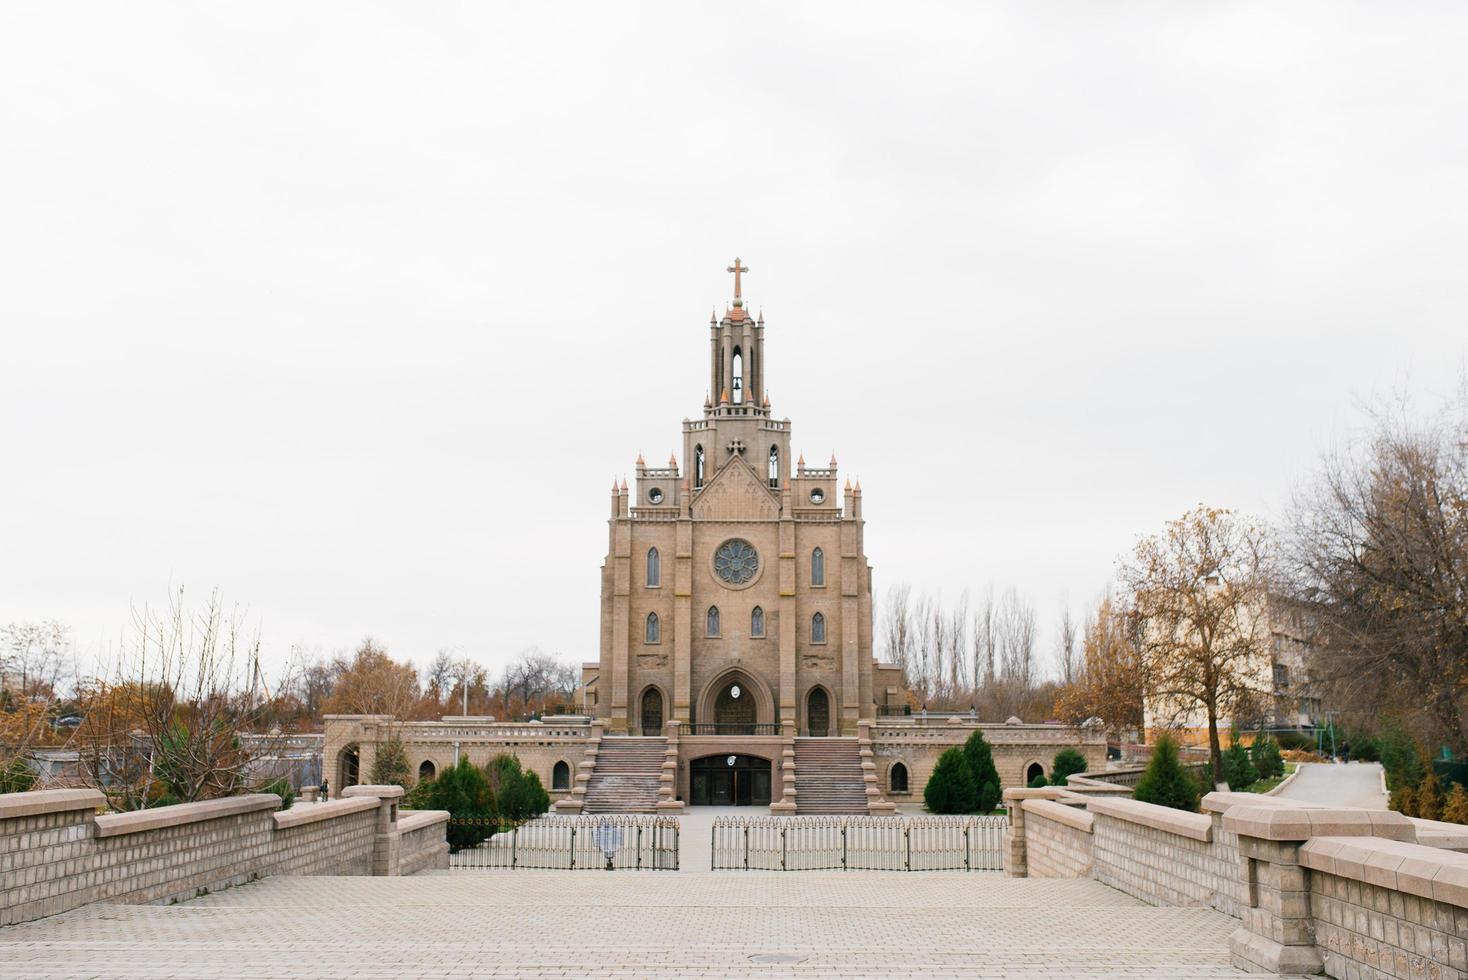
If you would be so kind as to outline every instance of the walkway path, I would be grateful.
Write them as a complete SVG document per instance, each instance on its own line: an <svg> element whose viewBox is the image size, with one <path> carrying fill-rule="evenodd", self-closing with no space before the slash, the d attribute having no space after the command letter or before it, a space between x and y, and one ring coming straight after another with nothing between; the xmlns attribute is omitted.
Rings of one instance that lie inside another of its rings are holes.
<svg viewBox="0 0 1468 980"><path fill-rule="evenodd" d="M1375 809L1386 809L1387 797L1381 792L1382 768L1379 763L1357 763L1342 764L1328 763L1302 764L1296 777L1276 795L1286 798L1309 802Z"/></svg>
<svg viewBox="0 0 1468 980"><path fill-rule="evenodd" d="M485 977L754 978L812 978L850 980L869 977L980 978L1244 978L1227 964L1227 938L1238 922L1208 909L1151 908L1092 880L1012 879L989 873L707 873L490 871L429 873L406 878L271 878L172 907L94 905L35 923L0 929L0 978L7 980L190 978L197 980L451 978Z"/></svg>

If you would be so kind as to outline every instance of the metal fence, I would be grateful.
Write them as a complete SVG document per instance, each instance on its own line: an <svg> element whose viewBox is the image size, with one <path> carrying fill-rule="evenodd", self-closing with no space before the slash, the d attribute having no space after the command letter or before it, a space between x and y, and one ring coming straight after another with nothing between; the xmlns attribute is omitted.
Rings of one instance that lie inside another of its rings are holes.
<svg viewBox="0 0 1468 980"><path fill-rule="evenodd" d="M476 846L460 849L450 854L450 868L460 870L491 869L634 870L677 870L679 865L679 824L675 818L635 815L577 816L547 815L494 834Z"/></svg>
<svg viewBox="0 0 1468 980"><path fill-rule="evenodd" d="M717 817L712 828L711 857L713 870L828 870L973 871L1002 869L1002 843L1008 820L1005 816L936 817L829 817Z"/></svg>

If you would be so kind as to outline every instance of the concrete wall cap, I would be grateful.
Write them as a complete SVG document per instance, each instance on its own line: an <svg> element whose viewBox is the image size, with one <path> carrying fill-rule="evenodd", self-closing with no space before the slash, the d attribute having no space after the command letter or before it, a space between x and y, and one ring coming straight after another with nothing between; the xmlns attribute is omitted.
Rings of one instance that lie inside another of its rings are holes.
<svg viewBox="0 0 1468 980"><path fill-rule="evenodd" d="M1043 788L1016 788L1004 789L1002 796L1005 801L1021 801L1031 799L1040 799L1053 800L1058 798L1062 791L1057 787L1047 787Z"/></svg>
<svg viewBox="0 0 1468 980"><path fill-rule="evenodd" d="M1023 809L1027 812L1065 825L1090 834L1093 829L1094 816L1089 812L1055 801L1040 799L1029 799L1022 802Z"/></svg>
<svg viewBox="0 0 1468 980"><path fill-rule="evenodd" d="M341 799L319 803L297 804L288 810L278 812L273 815L277 831L359 812L375 810L378 804L375 798L362 797L353 799Z"/></svg>
<svg viewBox="0 0 1468 980"><path fill-rule="evenodd" d="M451 819L449 811L435 810L424 810L422 811L401 811L397 823L398 830L404 833L447 822Z"/></svg>
<svg viewBox="0 0 1468 980"><path fill-rule="evenodd" d="M105 805L105 797L101 792L91 789L58 789L4 794L0 794L0 820L12 819L73 810L93 810Z"/></svg>
<svg viewBox="0 0 1468 980"><path fill-rule="evenodd" d="M227 817L245 813L278 809L281 799L274 794L249 794L194 803L189 803L114 814L105 814L96 818L96 836L107 837L134 833Z"/></svg>
<svg viewBox="0 0 1468 980"><path fill-rule="evenodd" d="M1236 806L1268 806L1283 809L1320 809L1323 805L1283 798L1273 797L1251 793L1215 791L1207 794L1202 798L1201 807L1204 812L1223 813Z"/></svg>
<svg viewBox="0 0 1468 980"><path fill-rule="evenodd" d="M1447 851L1408 842L1381 838L1352 836L1314 838L1300 847L1300 864L1312 870L1377 885L1462 908L1468 908L1468 855Z"/></svg>
<svg viewBox="0 0 1468 980"><path fill-rule="evenodd" d="M1135 800L1099 798L1087 801L1087 806L1090 812L1154 828L1204 842L1210 842L1212 838L1212 820L1207 815L1160 806Z"/></svg>
<svg viewBox="0 0 1468 980"><path fill-rule="evenodd" d="M402 786L392 785L381 785L365 784L350 786L343 790L340 795L344 798L363 797L368 797L380 799L392 799L402 797L405 791Z"/></svg>

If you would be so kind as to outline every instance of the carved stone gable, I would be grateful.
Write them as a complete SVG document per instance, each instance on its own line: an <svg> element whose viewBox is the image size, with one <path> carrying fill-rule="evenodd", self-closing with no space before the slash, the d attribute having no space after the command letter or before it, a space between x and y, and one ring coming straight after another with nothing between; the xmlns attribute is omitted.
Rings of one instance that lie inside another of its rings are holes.
<svg viewBox="0 0 1468 980"><path fill-rule="evenodd" d="M695 520L776 520L779 516L779 503L743 460L736 457L697 495L692 507L692 514Z"/></svg>

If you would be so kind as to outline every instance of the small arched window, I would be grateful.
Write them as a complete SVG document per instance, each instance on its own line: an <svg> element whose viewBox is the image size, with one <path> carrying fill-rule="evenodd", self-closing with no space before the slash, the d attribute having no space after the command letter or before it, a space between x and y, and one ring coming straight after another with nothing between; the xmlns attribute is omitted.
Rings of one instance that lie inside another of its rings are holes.
<svg viewBox="0 0 1468 980"><path fill-rule="evenodd" d="M716 637L720 635L720 614L717 606L710 606L706 615L706 636L712 637Z"/></svg>
<svg viewBox="0 0 1468 980"><path fill-rule="evenodd" d="M907 767L903 763L899 762L894 764L889 773L889 785L891 793L907 793L909 789L909 779Z"/></svg>
<svg viewBox="0 0 1468 980"><path fill-rule="evenodd" d="M743 355L740 347L734 347L732 361L732 400L734 404L743 404Z"/></svg>
<svg viewBox="0 0 1468 980"><path fill-rule="evenodd" d="M705 480L705 453L701 444L695 446L694 455L694 488L698 489L703 487Z"/></svg>
<svg viewBox="0 0 1468 980"><path fill-rule="evenodd" d="M570 766L564 761L557 761L553 767L552 776L552 790L570 790Z"/></svg>
<svg viewBox="0 0 1468 980"><path fill-rule="evenodd" d="M761 607L757 606L752 610L751 617L751 636L755 638L761 638L765 636L765 616Z"/></svg>
<svg viewBox="0 0 1468 980"><path fill-rule="evenodd" d="M647 552L646 563L646 585L650 588L660 587L660 556L657 548L653 547Z"/></svg>
<svg viewBox="0 0 1468 980"><path fill-rule="evenodd" d="M817 547L812 551L811 562L811 586L823 587L825 583L825 564L823 548Z"/></svg>
<svg viewBox="0 0 1468 980"><path fill-rule="evenodd" d="M656 613L649 613L646 619L645 634L645 642L648 644L656 644L660 643L660 625L659 618Z"/></svg>
<svg viewBox="0 0 1468 980"><path fill-rule="evenodd" d="M826 643L826 620L822 613L817 612L813 615L811 623L811 642L817 644Z"/></svg>
<svg viewBox="0 0 1468 980"><path fill-rule="evenodd" d="M418 777L420 781L435 779L436 773L436 765L430 760L425 760L420 765L418 771Z"/></svg>
<svg viewBox="0 0 1468 980"><path fill-rule="evenodd" d="M780 466L778 445L771 445L768 460L768 480L769 486L773 489L779 489L780 483Z"/></svg>

